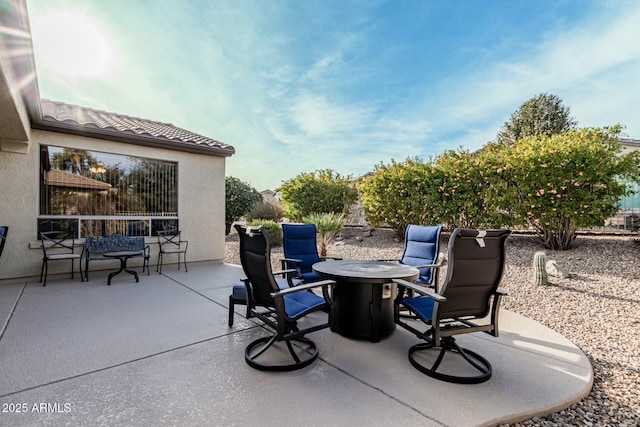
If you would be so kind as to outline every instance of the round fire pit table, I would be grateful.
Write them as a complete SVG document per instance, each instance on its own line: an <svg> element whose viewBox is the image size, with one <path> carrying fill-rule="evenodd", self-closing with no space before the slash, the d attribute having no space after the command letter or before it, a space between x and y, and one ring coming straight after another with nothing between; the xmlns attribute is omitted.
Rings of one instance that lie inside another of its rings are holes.
<svg viewBox="0 0 640 427"><path fill-rule="evenodd" d="M393 303L398 288L392 279L416 280L419 275L419 269L401 264L377 261L336 260L315 263L312 267L314 271L326 277L336 281L333 297L336 305L333 322L333 329L342 335L353 338L368 339L373 342L379 342L381 338L390 334L395 330L393 311Z"/></svg>

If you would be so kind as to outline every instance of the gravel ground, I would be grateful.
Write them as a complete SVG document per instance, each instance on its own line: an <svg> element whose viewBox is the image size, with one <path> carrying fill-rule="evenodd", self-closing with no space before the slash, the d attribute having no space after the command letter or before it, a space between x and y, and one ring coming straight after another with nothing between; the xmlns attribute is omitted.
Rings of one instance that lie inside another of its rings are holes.
<svg viewBox="0 0 640 427"><path fill-rule="evenodd" d="M501 286L509 295L503 299L503 308L535 320L563 335L582 349L592 363L594 370L594 383L591 393L579 402L562 411L543 417L537 417L515 424L517 426L639 426L640 421L640 245L634 244L632 237L606 236L579 236L570 251L545 251L548 260L555 260L570 272L570 277L565 279L550 277L548 285L538 286L533 284L532 254L543 249L537 238L530 236L514 235L507 241L507 262ZM393 231L385 229L375 229L371 236L360 240L361 229L347 227L341 240L331 243L327 255L351 259L399 258L403 251L403 241L394 238ZM238 237L234 229L227 239L226 263L240 264L239 256ZM279 268L283 247L276 247L272 249L273 268ZM447 234L443 233L441 249L446 251Z"/></svg>

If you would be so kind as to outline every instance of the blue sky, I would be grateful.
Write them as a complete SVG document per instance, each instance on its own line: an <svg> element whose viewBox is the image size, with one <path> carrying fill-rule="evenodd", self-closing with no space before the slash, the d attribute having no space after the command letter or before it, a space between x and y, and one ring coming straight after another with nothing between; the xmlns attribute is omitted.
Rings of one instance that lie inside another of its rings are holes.
<svg viewBox="0 0 640 427"><path fill-rule="evenodd" d="M591 1L575 0L339 1L220 0L27 0L41 97L173 124L235 146L236 154L227 161L227 176L236 176L259 190L272 189L301 173L325 168L356 177L372 170L376 164L418 156L423 159L460 147L473 151L493 139L504 122L526 100L545 91L560 97L580 126L591 127L623 124L627 136L640 139L640 1L631 0Z"/></svg>

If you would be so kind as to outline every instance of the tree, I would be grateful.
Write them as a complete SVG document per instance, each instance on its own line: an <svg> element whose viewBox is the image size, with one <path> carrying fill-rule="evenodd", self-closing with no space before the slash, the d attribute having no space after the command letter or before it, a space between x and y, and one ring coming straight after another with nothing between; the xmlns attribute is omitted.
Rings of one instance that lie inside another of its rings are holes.
<svg viewBox="0 0 640 427"><path fill-rule="evenodd" d="M51 157L50 161L53 168L74 174L89 177L91 176L91 168L99 165L99 163L95 157L86 150L69 148L64 148L62 152L54 153Z"/></svg>
<svg viewBox="0 0 640 427"><path fill-rule="evenodd" d="M491 143L482 153L488 185L485 194L489 204L512 214L512 223L533 227L545 246L550 249L565 250L570 248L576 237L576 228L602 226L605 220L618 212L618 200L630 192L627 182L640 181L640 152L632 152L621 156L621 145L617 139L622 128L617 126L612 128L571 130L562 134L524 137L511 147Z"/></svg>
<svg viewBox="0 0 640 427"><path fill-rule="evenodd" d="M332 213L339 214L344 212L357 200L358 194L356 189L352 187L349 176L344 177L330 169L307 173L303 173L290 180L284 182L278 190L281 195L286 214L290 219L299 220L314 213Z"/></svg>
<svg viewBox="0 0 640 427"><path fill-rule="evenodd" d="M253 207L257 203L261 201L262 197L259 192L248 184L235 177L226 177L225 182L225 233L229 235L233 222L239 219Z"/></svg>
<svg viewBox="0 0 640 427"><path fill-rule="evenodd" d="M576 127L577 123L570 115L570 109L562 104L562 100L555 95L543 93L525 101L503 126L496 138L497 144L510 145L523 138L529 136L545 135L548 136L565 132Z"/></svg>

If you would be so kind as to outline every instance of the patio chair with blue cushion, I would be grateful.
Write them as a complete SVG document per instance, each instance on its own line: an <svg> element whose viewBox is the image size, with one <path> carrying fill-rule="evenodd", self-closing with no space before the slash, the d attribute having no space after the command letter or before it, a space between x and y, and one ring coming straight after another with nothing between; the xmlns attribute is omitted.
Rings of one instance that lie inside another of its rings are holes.
<svg viewBox="0 0 640 427"><path fill-rule="evenodd" d="M424 341L409 348L409 359L412 365L421 372L436 379L457 383L472 384L486 381L492 376L492 366L488 360L474 351L459 346L453 336L483 331L497 337L499 332L498 325L500 302L504 293L497 289L502 277L505 259L505 243L511 231L506 229L500 230L482 230L456 229L451 235L448 246L448 260L446 276L438 294L428 288L401 280L394 280L398 285L398 294L394 304L394 321ZM399 313L402 308L409 310L429 326L425 332L419 330L414 321L405 321ZM419 296L405 297L406 290L412 290ZM429 351L434 348L440 351Z"/></svg>
<svg viewBox="0 0 640 427"><path fill-rule="evenodd" d="M444 265L439 252L439 243L442 226L431 226L409 225L405 232L405 245L402 257L398 260L380 260L383 261L395 261L420 269L420 275L416 283L427 286L437 288L440 268Z"/></svg>
<svg viewBox="0 0 640 427"><path fill-rule="evenodd" d="M324 280L322 276L315 272L311 268L314 263L330 259L338 260L342 258L328 257L321 257L318 255L316 239L316 228L314 224L283 224L283 248L285 258L281 260L282 266L282 270L295 269L295 276L299 279L293 283L311 283L317 281ZM236 283L232 289L232 293L229 298L229 318L228 325L233 326L235 305L242 305L246 304L246 298L245 285L242 283Z"/></svg>
<svg viewBox="0 0 640 427"><path fill-rule="evenodd" d="M82 281L83 279L82 266L81 261L81 253L75 253L75 233L66 231L49 231L47 232L40 232L43 252L43 261L41 269L40 282L44 281L43 286L46 286L47 280L49 262L54 261L62 261L69 260L71 263L71 278L74 279L74 262L77 258Z"/></svg>
<svg viewBox="0 0 640 427"><path fill-rule="evenodd" d="M240 258L246 278L244 282L249 316L257 318L273 331L270 336L262 337L250 343L245 350L245 362L254 369L273 371L289 371L304 368L313 362L318 357L318 351L314 342L305 337L307 333L330 327L334 303L330 296L330 289L336 282L329 280L294 286L292 276L295 270L272 272L271 265L271 254L268 234L263 227L251 227L234 225L240 237ZM313 321L304 329L299 328L297 321L311 313L327 310L330 314L327 321ZM307 290L322 288L322 297ZM282 348L273 349L283 343L289 352ZM284 273L285 278L277 279L276 276Z"/></svg>
<svg viewBox="0 0 640 427"><path fill-rule="evenodd" d="M283 236L283 244L284 258L282 261L282 269L295 269L297 273L297 277L301 278L304 283L308 283L323 280L322 276L311 269L314 263L331 259L336 260L340 260L341 258L319 256L317 248L316 231L316 226L313 224L282 224Z"/></svg>

